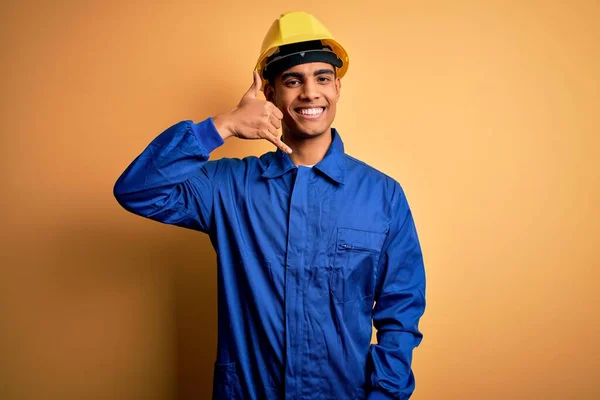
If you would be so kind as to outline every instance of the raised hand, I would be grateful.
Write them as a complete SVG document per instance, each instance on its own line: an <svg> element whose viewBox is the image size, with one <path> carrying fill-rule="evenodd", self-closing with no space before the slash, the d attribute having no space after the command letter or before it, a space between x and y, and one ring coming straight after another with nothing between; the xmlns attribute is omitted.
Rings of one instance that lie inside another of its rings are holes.
<svg viewBox="0 0 600 400"><path fill-rule="evenodd" d="M224 114L214 117L215 126L224 139L233 136L243 139L251 140L262 139L268 140L288 154L292 152L291 148L280 140L278 130L281 126L281 121L283 117L282 113L273 103L258 98L262 84L261 78L258 72L254 71L254 80L248 91L244 94L239 103L234 109Z"/></svg>

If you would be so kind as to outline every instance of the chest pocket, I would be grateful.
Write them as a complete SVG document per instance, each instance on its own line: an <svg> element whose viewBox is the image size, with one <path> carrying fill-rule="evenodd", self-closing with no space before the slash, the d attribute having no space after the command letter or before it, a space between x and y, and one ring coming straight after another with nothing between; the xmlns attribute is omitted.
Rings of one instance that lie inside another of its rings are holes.
<svg viewBox="0 0 600 400"><path fill-rule="evenodd" d="M385 233L366 231L348 228L338 228L334 261L331 272L330 281L330 292L336 302L343 303L361 300L367 298L372 298L374 291L376 267L379 260L382 247L386 237Z"/></svg>

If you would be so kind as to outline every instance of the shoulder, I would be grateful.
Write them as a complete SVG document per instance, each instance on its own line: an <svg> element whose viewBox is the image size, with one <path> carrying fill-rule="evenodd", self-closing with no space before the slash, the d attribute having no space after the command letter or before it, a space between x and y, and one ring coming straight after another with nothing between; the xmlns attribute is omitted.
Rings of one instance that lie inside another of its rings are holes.
<svg viewBox="0 0 600 400"><path fill-rule="evenodd" d="M398 195L403 195L403 189L399 181L393 177L377 168L369 164L364 161L345 153L344 158L346 174L351 180L360 181L368 180L369 186L378 188L386 193L388 198L397 201Z"/></svg>

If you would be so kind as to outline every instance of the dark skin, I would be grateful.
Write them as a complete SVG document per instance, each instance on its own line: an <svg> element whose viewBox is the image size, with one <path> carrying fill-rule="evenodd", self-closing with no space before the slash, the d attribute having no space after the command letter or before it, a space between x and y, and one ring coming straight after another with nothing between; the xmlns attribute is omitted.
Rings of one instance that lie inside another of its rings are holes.
<svg viewBox="0 0 600 400"><path fill-rule="evenodd" d="M266 101L258 98L262 82L258 73L254 71L254 82L236 107L228 112L212 117L217 130L224 140L232 136L248 140L261 139L269 141L290 155L291 160L297 165L312 165L317 163L323 158L331 143L331 128L336 112L336 105L340 95L341 83L332 66L326 63L309 63L298 65L282 72L273 81L266 84L264 90ZM279 138L278 129L282 129L285 142Z"/></svg>
<svg viewBox="0 0 600 400"><path fill-rule="evenodd" d="M295 151L290 156L295 165L312 165L317 163L323 158L331 143L331 126L336 114L336 106L340 96L341 82L336 75L334 67L326 63L316 62L297 65L281 73L275 78L273 83L267 83L264 89L265 98L272 103L283 113L282 128L284 142ZM314 112L307 115L301 110Z"/></svg>

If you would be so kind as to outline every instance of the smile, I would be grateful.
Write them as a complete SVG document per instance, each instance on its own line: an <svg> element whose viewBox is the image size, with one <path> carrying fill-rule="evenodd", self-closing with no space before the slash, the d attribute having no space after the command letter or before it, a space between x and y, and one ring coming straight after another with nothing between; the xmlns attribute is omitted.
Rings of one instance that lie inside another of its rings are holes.
<svg viewBox="0 0 600 400"><path fill-rule="evenodd" d="M324 112L325 111L325 107L316 107L314 108L297 108L296 107L295 112L303 117L303 118L308 119L316 119L320 117Z"/></svg>

